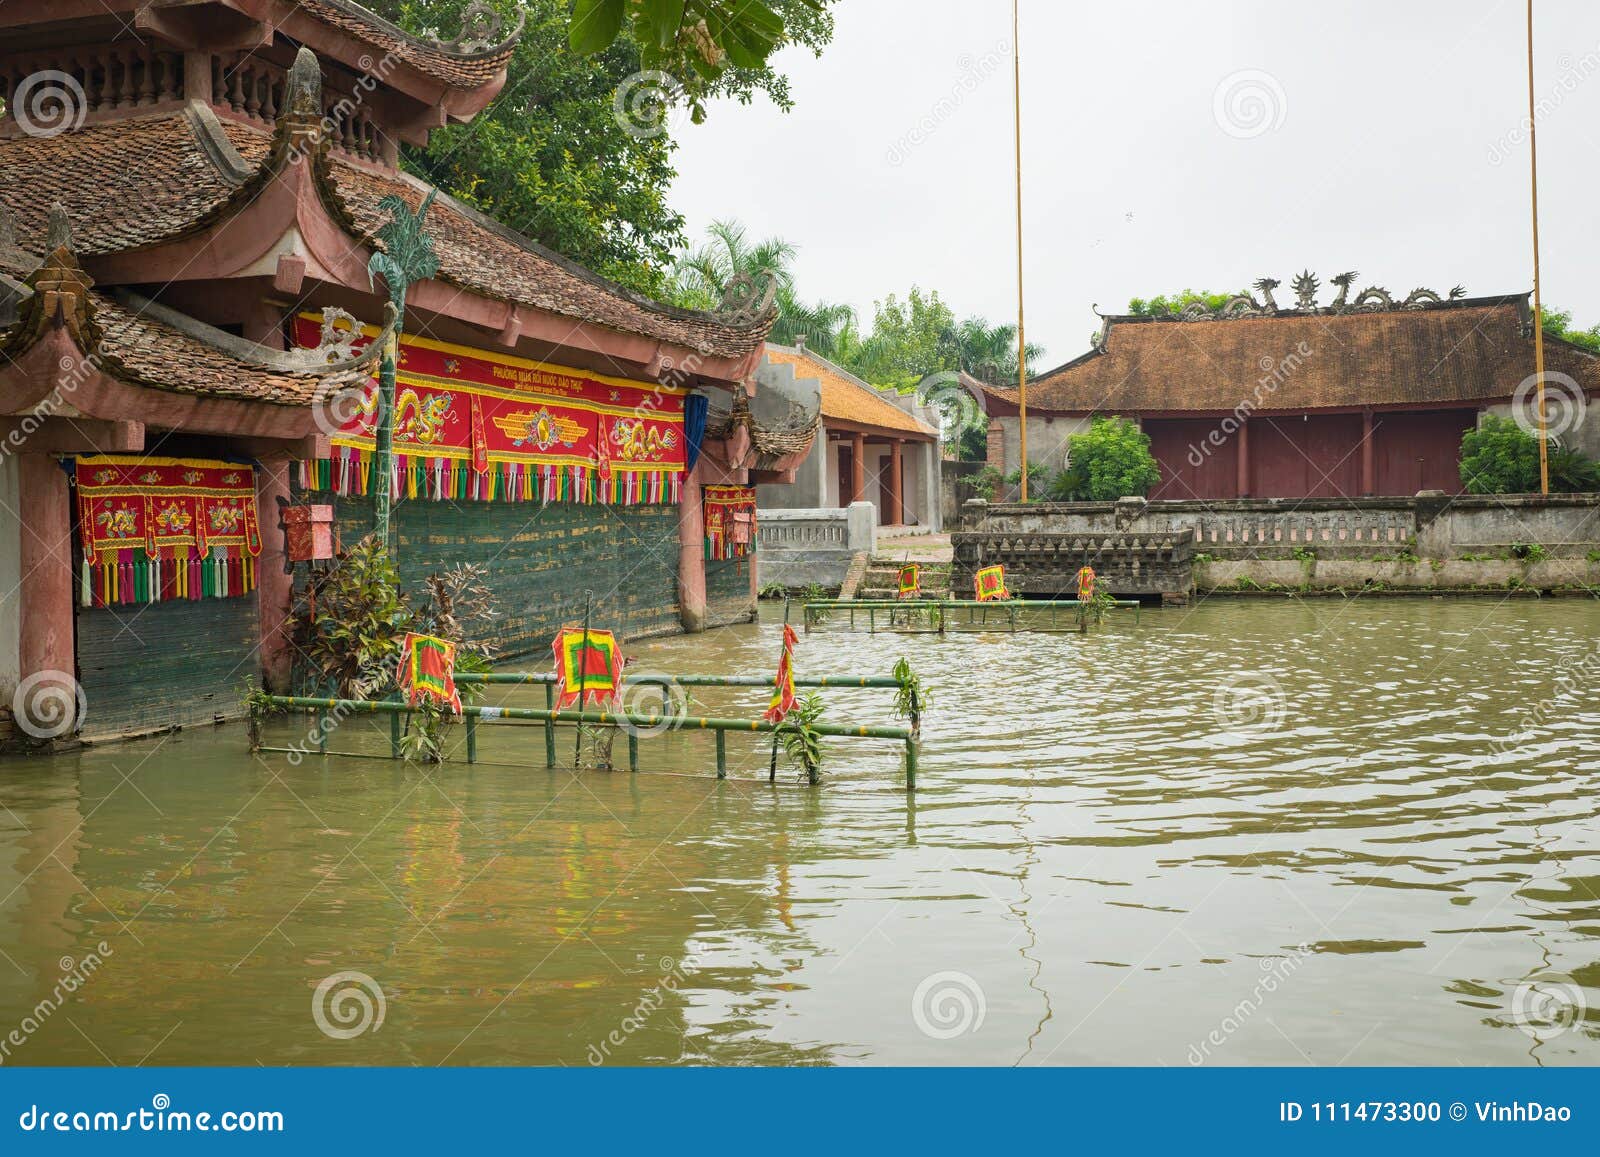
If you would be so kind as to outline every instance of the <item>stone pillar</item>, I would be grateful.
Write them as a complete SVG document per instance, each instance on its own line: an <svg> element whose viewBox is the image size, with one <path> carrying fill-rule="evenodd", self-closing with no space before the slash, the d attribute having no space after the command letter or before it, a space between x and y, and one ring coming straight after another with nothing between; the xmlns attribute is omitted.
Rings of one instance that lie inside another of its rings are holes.
<svg viewBox="0 0 1600 1157"><path fill-rule="evenodd" d="M1250 476L1249 429L1248 420L1241 420L1236 435L1236 486L1237 496L1241 498L1250 497Z"/></svg>
<svg viewBox="0 0 1600 1157"><path fill-rule="evenodd" d="M888 467L888 490L884 520L886 524L905 525L903 495L902 442L899 438L890 441L890 451Z"/></svg>
<svg viewBox="0 0 1600 1157"><path fill-rule="evenodd" d="M290 618L293 596L293 575L287 572L284 534L279 528L280 514L279 498L290 499L290 461L274 461L261 463L257 476L257 508L262 547L257 563L257 595L263 686L277 694L287 693L291 683L292 657Z"/></svg>
<svg viewBox="0 0 1600 1157"><path fill-rule="evenodd" d="M22 453L18 462L18 489L23 520L19 549L21 579L18 604L20 618L19 667L22 679L44 672L60 672L70 679L76 678L71 527L71 500L67 476L56 460L43 453Z"/></svg>
<svg viewBox="0 0 1600 1157"><path fill-rule="evenodd" d="M1361 491L1363 496L1373 496L1376 490L1374 432L1373 412L1369 407L1363 410L1363 423L1361 453Z"/></svg>
<svg viewBox="0 0 1600 1157"><path fill-rule="evenodd" d="M865 500L865 435L858 432L851 436L852 468L852 493L847 504Z"/></svg>
<svg viewBox="0 0 1600 1157"><path fill-rule="evenodd" d="M679 566L678 587L680 622L686 633L698 633L705 630L707 617L707 595L704 550L704 520L702 480L707 461L703 451L694 468L686 474L682 490L679 526Z"/></svg>

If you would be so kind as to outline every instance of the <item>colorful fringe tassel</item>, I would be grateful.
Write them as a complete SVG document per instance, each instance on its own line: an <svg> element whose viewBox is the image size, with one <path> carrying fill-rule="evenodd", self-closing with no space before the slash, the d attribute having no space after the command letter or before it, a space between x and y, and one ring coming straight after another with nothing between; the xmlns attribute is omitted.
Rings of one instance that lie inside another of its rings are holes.
<svg viewBox="0 0 1600 1157"><path fill-rule="evenodd" d="M254 591L257 584L257 561L246 553L241 556L225 554L220 549L205 557L150 557L142 548L104 551L93 561L82 561L78 595L83 606L108 606L165 601L244 596Z"/></svg>
<svg viewBox="0 0 1600 1157"><path fill-rule="evenodd" d="M600 503L623 506L677 504L682 500L682 470L643 471L614 468L608 480L601 477L598 467L584 464L552 465L491 461L487 472L477 473L468 461L457 459L395 455L390 494L395 498L446 500L567 502L582 504ZM371 493L373 478L373 452L361 448L336 446L330 459L301 460L299 486L307 491L328 491L345 496L365 496Z"/></svg>

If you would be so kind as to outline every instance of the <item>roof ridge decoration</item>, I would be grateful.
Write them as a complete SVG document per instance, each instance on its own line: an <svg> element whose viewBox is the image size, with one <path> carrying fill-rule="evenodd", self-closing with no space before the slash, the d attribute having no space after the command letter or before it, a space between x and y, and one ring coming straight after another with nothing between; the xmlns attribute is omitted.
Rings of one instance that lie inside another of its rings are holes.
<svg viewBox="0 0 1600 1157"><path fill-rule="evenodd" d="M1358 274L1353 270L1329 278L1338 288L1338 294L1328 306L1320 307L1316 300L1321 281L1307 269L1293 279L1292 284L1296 294L1296 306L1291 309L1279 309L1272 292L1282 284L1279 280L1263 277L1254 282L1252 288L1262 295L1260 301L1252 294L1235 295L1214 310L1201 301L1192 301L1181 309L1154 316L1149 320L1214 321L1256 317L1334 315L1422 309L1453 304L1466 298L1465 288L1458 283L1444 297L1427 287L1418 287L1398 303L1383 286L1371 286L1362 290L1353 301L1349 300L1350 288ZM1102 315L1107 320L1130 320L1128 316Z"/></svg>
<svg viewBox="0 0 1600 1157"><path fill-rule="evenodd" d="M517 20L510 32L502 36L505 26L504 17L484 0L475 0L462 12L462 24L455 38L448 40L441 39L435 30L429 29L420 34L414 34L368 8L349 0L315 0L312 4L301 6L314 8L321 5L334 9L396 37L409 45L461 59L492 57L507 53L517 45L525 25L527 13L523 5L517 3Z"/></svg>
<svg viewBox="0 0 1600 1157"><path fill-rule="evenodd" d="M497 54L518 41L526 21L526 9L519 3L517 7L517 23L509 35L502 37L504 17L484 0L474 0L462 13L460 29L453 40L444 41L433 38L432 43L441 50L461 55Z"/></svg>

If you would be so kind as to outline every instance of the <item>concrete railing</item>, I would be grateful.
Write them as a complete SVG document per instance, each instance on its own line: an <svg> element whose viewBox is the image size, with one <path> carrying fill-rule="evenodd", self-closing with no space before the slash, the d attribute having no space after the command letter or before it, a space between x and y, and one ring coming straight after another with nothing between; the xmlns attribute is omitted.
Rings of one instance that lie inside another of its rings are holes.
<svg viewBox="0 0 1600 1157"><path fill-rule="evenodd" d="M1506 550L1515 544L1538 545L1551 557L1583 558L1600 543L1600 495L1449 496L1426 493L1410 498L1181 501L1122 500L1112 503L966 504L962 522L990 533L1106 534L1124 533L1177 535L1193 541L1195 551L1218 559L1289 558L1308 552L1326 558L1373 558L1407 553L1441 559Z"/></svg>
<svg viewBox="0 0 1600 1157"><path fill-rule="evenodd" d="M871 554L875 548L876 517L870 502L857 502L846 508L758 509L757 521L759 580L763 586L774 583L794 588L816 583L829 588L839 588L856 553Z"/></svg>

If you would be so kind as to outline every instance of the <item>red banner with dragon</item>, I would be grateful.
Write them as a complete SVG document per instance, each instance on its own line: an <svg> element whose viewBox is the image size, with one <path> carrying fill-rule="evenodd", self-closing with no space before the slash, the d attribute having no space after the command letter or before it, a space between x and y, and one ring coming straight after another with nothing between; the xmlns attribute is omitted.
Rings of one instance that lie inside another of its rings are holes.
<svg viewBox="0 0 1600 1157"><path fill-rule="evenodd" d="M74 464L82 560L78 598L86 606L244 595L256 588L256 560L261 550L253 466L213 460L102 455L78 457Z"/></svg>
<svg viewBox="0 0 1600 1157"><path fill-rule="evenodd" d="M402 335L395 393L393 495L414 498L666 504L678 503L685 468L684 391L553 367L473 349ZM332 458L302 463L301 484L308 489L366 495L371 489L378 386L374 377L362 398L337 416L344 419L332 439ZM311 349L322 343L323 325L319 315L302 315L295 320L295 343ZM369 328L351 344L358 350L376 334Z"/></svg>

